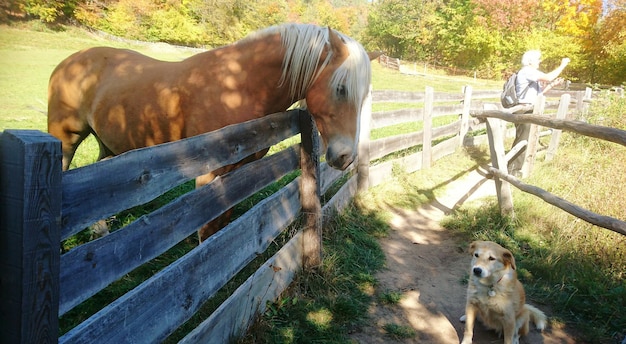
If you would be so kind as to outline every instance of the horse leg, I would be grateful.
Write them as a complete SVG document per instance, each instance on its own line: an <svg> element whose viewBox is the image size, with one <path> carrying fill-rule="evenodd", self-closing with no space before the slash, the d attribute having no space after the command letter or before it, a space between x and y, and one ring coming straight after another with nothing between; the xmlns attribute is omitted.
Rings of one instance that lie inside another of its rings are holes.
<svg viewBox="0 0 626 344"><path fill-rule="evenodd" d="M269 148L268 148L251 155L247 157L235 164L226 166L219 169L208 174L200 176L196 178L196 188L198 188L209 183L218 176L225 174L250 162L260 159L268 152ZM233 212L233 208L230 208L220 215L200 228L198 231L199 242L201 243L209 237L217 232L229 223Z"/></svg>
<svg viewBox="0 0 626 344"><path fill-rule="evenodd" d="M94 134L99 145L99 156L97 160L99 161L109 157L111 157L115 155L102 141L98 136Z"/></svg>
<svg viewBox="0 0 626 344"><path fill-rule="evenodd" d="M63 171L68 170L77 148L90 133L88 126L81 125L80 120L66 120L62 122L57 122L48 120L48 132L61 141L63 158L62 167Z"/></svg>

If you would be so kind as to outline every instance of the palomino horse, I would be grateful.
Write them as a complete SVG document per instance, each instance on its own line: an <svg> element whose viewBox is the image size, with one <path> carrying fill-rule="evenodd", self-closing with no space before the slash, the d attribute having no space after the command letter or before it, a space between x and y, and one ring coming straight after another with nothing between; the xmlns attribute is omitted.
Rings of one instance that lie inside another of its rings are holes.
<svg viewBox="0 0 626 344"><path fill-rule="evenodd" d="M361 45L352 39L329 28L300 24L286 24L261 30L236 43L192 56L180 62L167 62L156 60L133 51L104 47L91 48L75 53L60 63L51 75L48 92L48 132L62 141L63 169L67 170L79 144L90 134L95 135L100 147L100 159L134 149L189 137L284 110L297 101L304 100L317 125L326 149L326 162L335 169L345 169L355 159L360 111L371 81L370 58ZM201 186L236 166L231 166L196 179L196 186ZM201 242L218 229L205 226L198 232ZM266 150L245 159L242 163L263 157Z"/></svg>

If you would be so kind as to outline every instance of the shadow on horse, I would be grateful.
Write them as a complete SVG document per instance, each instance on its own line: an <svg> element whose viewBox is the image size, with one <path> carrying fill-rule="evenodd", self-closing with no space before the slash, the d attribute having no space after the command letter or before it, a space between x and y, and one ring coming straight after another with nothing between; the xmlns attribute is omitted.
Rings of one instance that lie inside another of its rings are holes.
<svg viewBox="0 0 626 344"><path fill-rule="evenodd" d="M230 45L197 54L179 62L167 62L154 59L130 50L102 47L90 48L73 54L59 64L51 75L48 92L48 132L62 141L63 169L68 169L78 146L90 133L96 137L100 149L99 160L134 149L186 138L288 109L295 102L304 101L315 121L326 149L326 162L335 169L346 169L355 158L360 112L371 81L370 59L377 57L368 54L357 41L332 29L307 24L285 24L264 29ZM263 150L237 163L196 178L197 188L243 164L260 158L268 152ZM230 212L204 226L198 232L201 242L219 229L230 217Z"/></svg>

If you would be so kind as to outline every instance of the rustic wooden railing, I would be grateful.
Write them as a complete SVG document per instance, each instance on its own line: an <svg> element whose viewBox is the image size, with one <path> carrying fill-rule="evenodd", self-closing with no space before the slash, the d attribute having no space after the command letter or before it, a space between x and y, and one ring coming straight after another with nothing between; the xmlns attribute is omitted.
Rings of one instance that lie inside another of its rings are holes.
<svg viewBox="0 0 626 344"><path fill-rule="evenodd" d="M364 106L361 127L358 162L344 171L338 171L319 161L319 145L316 130L308 113L294 110L180 141L134 151L84 167L62 172L60 143L49 135L38 131L7 130L0 134L0 270L0 343L85 343L116 342L152 343L163 341L191 316L239 271L262 252L299 216L304 216L300 229L294 237L258 269L202 323L181 342L227 342L244 331L257 314L264 311L266 301L274 300L288 285L299 270L313 268L321 263L321 228L324 219L334 211L343 209L357 192L391 178L393 166L399 164L410 172L429 167L435 161L464 145L480 144L487 135L468 135L485 127L469 114L482 106L482 101L497 99L498 91L475 91L467 86L461 94L437 93L431 87L420 93L373 91L371 102L406 102L416 104L404 109L371 113L371 105ZM286 174L300 168L301 176L256 205L215 235L72 329L59 338L59 317L138 267L143 266L195 232L197 228ZM61 254L60 243L94 222L151 200L173 188L209 171L240 160L249 155L298 134L302 143L247 165L200 188L180 196L168 204L103 237ZM422 131L370 140L370 130L412 121L424 121ZM351 176L322 208L319 196L345 175ZM436 127L431 120L439 116L458 116L452 123ZM393 155L415 146L413 153Z"/></svg>
<svg viewBox="0 0 626 344"><path fill-rule="evenodd" d="M508 162L522 147L526 146L522 176L526 177L531 173L536 157L539 138L539 126L553 129L552 136L545 156L545 160L551 160L556 152L562 130L564 130L626 146L626 131L619 129L589 124L583 121L567 119L570 98L570 94L562 94L555 118L546 117L544 113L546 101L544 96L539 97L536 104L532 107L533 114L514 114L509 111L497 110L475 111L472 116L486 120L492 163L488 171L495 177L496 189L501 214L511 217L515 216L510 185L538 197L546 202L559 208L591 224L626 235L626 222L611 217L598 214L585 209L536 186L526 184L508 173L507 166ZM531 128L528 142L521 142L506 153L504 146L504 132L506 122L515 123L531 123ZM582 119L586 116L585 110L577 112ZM588 102L591 98L584 98L584 102ZM583 94L590 95L590 89Z"/></svg>

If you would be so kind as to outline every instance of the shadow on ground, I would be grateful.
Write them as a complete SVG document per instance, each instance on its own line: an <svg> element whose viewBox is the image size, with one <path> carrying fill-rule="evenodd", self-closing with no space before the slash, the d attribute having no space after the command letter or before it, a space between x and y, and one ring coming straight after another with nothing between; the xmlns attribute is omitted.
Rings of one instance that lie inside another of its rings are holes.
<svg viewBox="0 0 626 344"><path fill-rule="evenodd" d="M469 256L464 252L467 245L462 238L440 226L439 221L447 214L467 202L480 202L486 197L495 197L495 186L493 180L485 179L484 174L476 170L461 178L455 178L446 188L446 194L415 210L409 210L388 206L393 216L390 222L391 231L388 236L380 241L386 256L386 267L377 274L376 294L394 293L402 295L398 304L383 304L378 297L370 307L368 326L361 327L350 336L353 341L359 343L459 343L462 337L464 326L458 319L464 314L466 287L465 280L469 266ZM522 338L521 343L530 344L576 343L574 339L561 329L549 327L542 333L534 330L527 336ZM477 324L473 343L503 343L496 334ZM391 326L408 330L411 335L406 338L394 337L385 329Z"/></svg>

